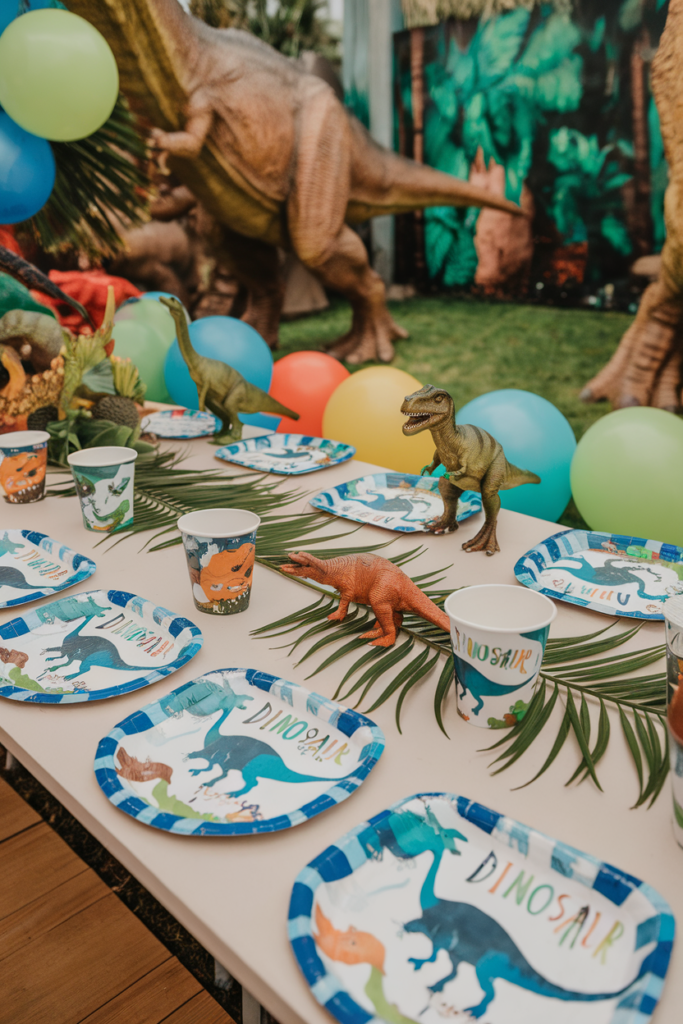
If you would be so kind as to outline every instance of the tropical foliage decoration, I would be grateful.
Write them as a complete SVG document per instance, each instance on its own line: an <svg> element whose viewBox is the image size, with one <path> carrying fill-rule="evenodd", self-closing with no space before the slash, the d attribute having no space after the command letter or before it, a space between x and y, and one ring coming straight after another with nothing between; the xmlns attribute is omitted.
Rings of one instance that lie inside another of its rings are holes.
<svg viewBox="0 0 683 1024"><path fill-rule="evenodd" d="M641 784L634 806L651 805L661 790L669 768L666 722L666 680L663 670L641 674L665 656L664 644L626 653L612 653L637 635L642 623L618 630L612 621L601 630L585 636L549 639L536 693L528 705L518 701L501 720L488 723L505 734L489 749L495 751L494 772L510 767L536 742L548 735L553 711L564 700L565 711L545 762L530 783L549 769L571 734L577 740L580 762L567 784L591 778L600 789L598 766L608 747L611 729L607 708L615 708ZM182 468L182 457L174 452L140 454L136 463L135 522L112 537L107 535L100 543L118 544L133 535L152 533L143 547L152 553L182 542L175 523L182 514L199 509L230 506L247 509L261 516L255 560L276 573L292 551L313 548L320 558L331 558L351 552L376 552L379 545L349 546L349 536L359 530L321 513L303 514L286 510L304 496L296 489L282 491L278 483L256 474L231 475L223 469L195 470ZM315 601L255 631L256 637L281 639L300 665L325 652L307 679L332 669L345 655L358 654L339 682L334 699L370 704L364 709L368 714L395 697L395 718L399 732L405 701L437 669L436 683L432 697L436 721L444 733L443 708L455 682L449 634L416 616L406 614L395 646L387 649L369 646L360 636L373 621L370 608L352 605L344 622L329 622L327 616L337 608L338 597L313 582L283 575L288 581L315 593ZM440 608L451 590L441 588L442 571L415 574L412 579ZM402 568L419 557L425 548L417 547L388 558ZM49 495L72 496L75 492L71 479L51 486ZM590 720L589 701L597 702L599 712L597 726ZM344 547L333 543L345 538Z"/></svg>
<svg viewBox="0 0 683 1024"><path fill-rule="evenodd" d="M521 7L529 10L542 3L564 12L571 10L572 0L520 0L402 0L402 10L406 28L424 27L452 17L462 20L485 17L508 12ZM643 4L644 0L633 0Z"/></svg>
<svg viewBox="0 0 683 1024"><path fill-rule="evenodd" d="M216 28L232 27L249 31L287 56L296 58L305 50L313 50L333 60L337 58L337 40L330 30L322 11L326 5L320 0L279 0L275 4L265 0L190 0L189 12Z"/></svg>

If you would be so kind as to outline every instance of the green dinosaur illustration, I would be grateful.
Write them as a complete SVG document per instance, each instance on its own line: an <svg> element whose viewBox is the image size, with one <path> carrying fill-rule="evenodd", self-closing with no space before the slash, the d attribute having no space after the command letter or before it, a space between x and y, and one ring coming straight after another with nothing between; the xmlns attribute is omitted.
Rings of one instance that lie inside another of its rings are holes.
<svg viewBox="0 0 683 1024"><path fill-rule="evenodd" d="M191 377L197 388L199 409L203 411L207 408L221 420L222 428L212 442L218 444L241 440L242 426L238 413L264 412L299 420L299 414L285 407L259 388L246 381L238 371L221 361L199 355L192 346L183 307L177 299L163 297L159 300L168 308L175 321L178 343Z"/></svg>
<svg viewBox="0 0 683 1024"><path fill-rule="evenodd" d="M198 819L215 822L221 821L223 819L211 814L198 812L175 797L168 794L168 782L165 780L160 780L154 788L152 792L152 796L157 805L160 810L183 818Z"/></svg>
<svg viewBox="0 0 683 1024"><path fill-rule="evenodd" d="M434 533L445 533L459 529L456 519L458 500L465 490L481 492L486 521L476 536L461 546L467 551L485 550L488 556L500 550L496 536L497 517L501 504L498 491L529 483L540 483L540 478L532 472L516 467L507 461L501 444L487 432L473 425L456 425L454 402L449 393L429 384L405 398L400 411L408 418L403 427L403 433L409 437L428 428L437 447L430 467L423 467L422 473L433 473L439 465L443 464L448 473L439 479L439 490L444 503L444 511L441 516L425 524L425 529Z"/></svg>
<svg viewBox="0 0 683 1024"><path fill-rule="evenodd" d="M119 528L126 518L130 509L130 502L125 498L117 507L116 509L101 516L95 508L92 502L90 504L90 512L98 521L103 522L111 519L111 523L105 527L94 527L94 529L100 529L109 531L113 531Z"/></svg>

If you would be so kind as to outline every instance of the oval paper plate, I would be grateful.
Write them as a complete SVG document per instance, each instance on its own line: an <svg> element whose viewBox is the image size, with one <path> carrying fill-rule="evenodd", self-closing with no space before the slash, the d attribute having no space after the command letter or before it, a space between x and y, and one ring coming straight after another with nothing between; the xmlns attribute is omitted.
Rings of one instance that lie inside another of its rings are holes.
<svg viewBox="0 0 683 1024"><path fill-rule="evenodd" d="M443 1024L444 1020L475 1020L495 1024L646 1024L656 1006L669 963L675 927L670 907L654 889L632 876L463 797L438 792L406 798L349 832L308 864L294 884L289 911L289 936L294 954L316 999L344 1024L367 1024L381 1020L396 1024Z"/></svg>
<svg viewBox="0 0 683 1024"><path fill-rule="evenodd" d="M318 494L309 501L312 506L355 522L365 523L400 532L425 532L424 523L443 514L443 502L439 492L437 478L389 472L370 475L342 484ZM465 491L458 502L457 522L461 522L482 509L481 497L477 492Z"/></svg>
<svg viewBox="0 0 683 1024"><path fill-rule="evenodd" d="M31 611L0 626L0 695L11 699L39 703L72 703L109 698L141 688L171 674L190 660L202 646L202 633L192 622L128 592L97 590L62 598Z"/></svg>
<svg viewBox="0 0 683 1024"><path fill-rule="evenodd" d="M214 435L220 427L220 421L210 412L186 409L173 409L169 410L160 410L143 417L141 424L141 432L151 432L161 438L178 439L188 439Z"/></svg>
<svg viewBox="0 0 683 1024"><path fill-rule="evenodd" d="M299 475L324 469L348 461L355 453L356 449L352 446L331 440L299 434L272 433L261 437L249 439L219 448L215 454L220 459L257 470L285 475Z"/></svg>
<svg viewBox="0 0 683 1024"><path fill-rule="evenodd" d="M669 597L683 592L683 548L641 538L582 530L570 530L553 535L537 545L520 558L514 569L516 578L526 586L554 599L564 601L606 614L663 621L663 604Z"/></svg>
<svg viewBox="0 0 683 1024"><path fill-rule="evenodd" d="M177 834L222 836L269 832L290 828L345 800L361 785L385 749L383 732L368 718L278 677L252 669L219 669L188 683L123 720L99 744L95 765L96 780L112 803L142 823Z"/></svg>
<svg viewBox="0 0 683 1024"><path fill-rule="evenodd" d="M0 608L19 605L46 597L80 583L91 576L97 570L95 562L44 534L28 530L0 530Z"/></svg>

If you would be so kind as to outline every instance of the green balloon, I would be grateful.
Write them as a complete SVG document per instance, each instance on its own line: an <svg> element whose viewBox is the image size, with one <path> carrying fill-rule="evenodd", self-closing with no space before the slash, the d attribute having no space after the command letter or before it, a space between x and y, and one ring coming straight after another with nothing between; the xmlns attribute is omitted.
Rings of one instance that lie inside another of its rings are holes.
<svg viewBox="0 0 683 1024"><path fill-rule="evenodd" d="M54 141L73 141L92 135L109 117L117 100L119 86L118 71L112 51L103 36L86 20L65 10L43 9L27 13L11 22L0 38L0 104L11 118L28 132Z"/></svg>
<svg viewBox="0 0 683 1024"><path fill-rule="evenodd" d="M638 537L683 546L683 420L669 412L647 407L636 407L614 411L592 425L579 442L571 466L571 484L574 500L581 514L593 530Z"/></svg>
<svg viewBox="0 0 683 1024"><path fill-rule="evenodd" d="M163 305L155 300L141 300L128 303L115 313L114 323L133 322L157 331L163 338L166 343L166 352L176 338L175 323L168 309Z"/></svg>
<svg viewBox="0 0 683 1024"><path fill-rule="evenodd" d="M141 379L147 386L145 400L174 404L167 390L164 379L164 366L166 354L169 347L166 341L156 329L131 320L117 322L114 327L113 336L115 342L113 354L124 359L130 358L137 368Z"/></svg>

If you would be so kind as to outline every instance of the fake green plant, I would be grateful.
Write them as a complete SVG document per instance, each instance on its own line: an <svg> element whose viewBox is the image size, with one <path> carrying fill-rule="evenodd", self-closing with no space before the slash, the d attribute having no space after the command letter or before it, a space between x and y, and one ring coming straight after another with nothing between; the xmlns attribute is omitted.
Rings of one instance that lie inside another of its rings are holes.
<svg viewBox="0 0 683 1024"><path fill-rule="evenodd" d="M571 734L576 740L582 757L567 784L590 777L600 789L598 766L608 748L611 730L607 707L615 708L640 781L636 805L652 804L660 792L668 772L668 742L666 734L666 684L664 672L637 674L664 658L663 644L626 654L611 653L637 635L642 623L616 631L612 622L592 635L549 640L536 694L528 705L517 702L503 720L488 724L504 733L489 749L496 751L495 772L511 767L541 736L549 738L551 715L562 699L566 708L544 764L531 781L543 774L553 763ZM274 572L289 559L289 552L314 548L317 557L331 558L352 552L373 552L392 543L354 547L347 540L358 528L343 527L337 534L328 530L339 525L324 514L287 512L287 508L303 496L298 490L281 490L279 483L257 475L231 475L222 469L197 471L182 468L177 453L142 454L136 462L135 521L114 539L105 538L99 543L121 543L128 536L152 532L144 547L152 553L182 542L175 523L182 514L199 509L230 506L247 509L261 516L255 560ZM390 648L371 647L359 636L369 628L372 614L368 608L352 605L343 623L329 622L327 616L337 608L338 598L307 580L285 577L317 594L315 602L253 632L258 638L286 638L283 645L300 655L298 665L331 648L308 678L330 669L349 653L359 655L343 675L334 696L344 702L367 703L372 689L381 689L365 712L369 713L394 697L397 728L401 730L401 713L408 697L435 669L439 671L433 693L434 715L444 734L443 708L455 682L449 634L418 617L406 614L396 644ZM436 571L411 577L440 608L453 588L439 589L443 579ZM402 567L418 558L425 549L418 547L388 559ZM66 496L76 494L71 480L52 486L50 494ZM591 722L588 700L597 700L600 709L596 728ZM347 538L343 547L331 546L341 538Z"/></svg>
<svg viewBox="0 0 683 1024"><path fill-rule="evenodd" d="M274 4L264 0L190 0L190 12L214 28L232 27L249 31L286 55L297 58L303 50L313 50L333 60L337 58L337 40L330 31L327 23L322 15L325 4L320 0L281 0Z"/></svg>

